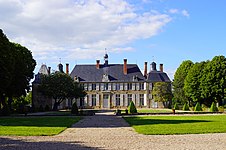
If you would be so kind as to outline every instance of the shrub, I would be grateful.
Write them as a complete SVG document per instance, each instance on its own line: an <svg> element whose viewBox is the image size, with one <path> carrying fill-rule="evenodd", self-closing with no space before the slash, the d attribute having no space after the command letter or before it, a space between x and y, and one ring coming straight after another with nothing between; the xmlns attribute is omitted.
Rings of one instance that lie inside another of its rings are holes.
<svg viewBox="0 0 226 150"><path fill-rule="evenodd" d="M218 111L218 107L217 109L215 102L212 102L212 104L210 108L210 112L217 112Z"/></svg>
<svg viewBox="0 0 226 150"><path fill-rule="evenodd" d="M185 111L189 111L189 107L187 103L186 102L183 106L183 110Z"/></svg>
<svg viewBox="0 0 226 150"><path fill-rule="evenodd" d="M78 109L77 104L78 103L74 102L71 109L71 113L74 114L78 115Z"/></svg>
<svg viewBox="0 0 226 150"><path fill-rule="evenodd" d="M202 111L202 109L200 103L198 102L195 107L194 110L195 111Z"/></svg>
<svg viewBox="0 0 226 150"><path fill-rule="evenodd" d="M174 109L176 110L180 110L179 109L178 103L175 103L174 105Z"/></svg>
<svg viewBox="0 0 226 150"><path fill-rule="evenodd" d="M129 107L128 106L128 111L130 114L137 113L137 110L133 102L134 101L131 101Z"/></svg>
<svg viewBox="0 0 226 150"><path fill-rule="evenodd" d="M209 109L209 107L204 104L203 103L201 107L202 111L208 111Z"/></svg>
<svg viewBox="0 0 226 150"><path fill-rule="evenodd" d="M224 112L224 107L223 106L219 106L218 109L219 112Z"/></svg>
<svg viewBox="0 0 226 150"><path fill-rule="evenodd" d="M46 105L45 107L45 111L50 111L50 109L49 105Z"/></svg>

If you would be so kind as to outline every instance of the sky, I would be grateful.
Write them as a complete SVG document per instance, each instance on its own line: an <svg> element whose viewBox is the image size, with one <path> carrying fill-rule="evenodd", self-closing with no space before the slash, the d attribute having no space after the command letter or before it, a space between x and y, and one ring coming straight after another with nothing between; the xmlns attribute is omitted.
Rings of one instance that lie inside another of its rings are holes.
<svg viewBox="0 0 226 150"><path fill-rule="evenodd" d="M184 60L189 60L196 62L210 60L215 56L222 55L226 55L226 0L28 0L0 0L0 27L6 35L10 41L18 43L28 48L32 52L33 56L37 63L35 73L37 73L42 64L52 67L53 70L57 70L57 66L60 62L64 65L69 62L70 72L76 64L95 64L97 59L104 63L103 56L107 52L109 56L109 63L123 64L123 59L126 58L128 63L138 65L143 72L144 68L144 62L147 61L149 65L147 70L150 70L150 64L154 61L159 65L160 63L164 64L164 72L168 73L169 76L172 80L176 70Z"/></svg>

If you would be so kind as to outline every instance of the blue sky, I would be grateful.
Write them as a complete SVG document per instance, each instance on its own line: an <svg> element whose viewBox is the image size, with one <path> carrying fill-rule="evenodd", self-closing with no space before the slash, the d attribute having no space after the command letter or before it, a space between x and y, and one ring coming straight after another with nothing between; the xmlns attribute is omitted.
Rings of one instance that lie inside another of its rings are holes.
<svg viewBox="0 0 226 150"><path fill-rule="evenodd" d="M172 79L175 71L182 61L190 59L194 62L211 59L215 56L220 55L226 55L226 1L222 0L122 0L60 0L56 1L52 0L44 1L46 0L0 0L0 27L11 41L17 42L31 50L37 62L37 66L35 72L37 73L42 63L44 63L56 70L60 59L62 64L69 63L71 72L75 64L94 64L97 58L103 62L103 56L106 48L109 55L109 63L123 63L123 59L127 58L129 63L137 63L142 71L146 60L149 64L154 60L157 64L164 63L164 72L167 72Z"/></svg>

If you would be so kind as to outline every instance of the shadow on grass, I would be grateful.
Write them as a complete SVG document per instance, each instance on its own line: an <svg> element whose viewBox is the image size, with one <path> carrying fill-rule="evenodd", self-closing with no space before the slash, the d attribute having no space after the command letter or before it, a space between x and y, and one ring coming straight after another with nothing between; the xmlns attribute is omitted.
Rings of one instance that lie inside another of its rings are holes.
<svg viewBox="0 0 226 150"><path fill-rule="evenodd" d="M104 148L93 147L90 147L82 145L82 143L73 141L68 142L56 141L48 141L30 142L26 140L22 139L16 139L6 138L0 137L0 150L6 149L9 150L22 150L26 149L37 150L43 149L50 150L63 149L70 150L74 149L85 150L90 150L88 149L100 150Z"/></svg>
<svg viewBox="0 0 226 150"><path fill-rule="evenodd" d="M145 119L134 117L125 117L124 119L131 125L149 125L164 124L176 124L191 123L209 122L210 122L212 121L204 120L177 120L161 119Z"/></svg>

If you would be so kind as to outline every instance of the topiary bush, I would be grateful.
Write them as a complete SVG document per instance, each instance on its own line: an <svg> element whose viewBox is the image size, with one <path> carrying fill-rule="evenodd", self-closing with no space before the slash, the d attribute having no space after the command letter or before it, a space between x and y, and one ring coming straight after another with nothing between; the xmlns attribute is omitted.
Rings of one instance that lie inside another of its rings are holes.
<svg viewBox="0 0 226 150"><path fill-rule="evenodd" d="M202 109L200 103L198 102L195 107L194 110L195 111L202 111Z"/></svg>
<svg viewBox="0 0 226 150"><path fill-rule="evenodd" d="M210 108L210 112L217 112L218 110L218 108L217 108L215 103L213 101L212 104Z"/></svg>
<svg viewBox="0 0 226 150"><path fill-rule="evenodd" d="M137 110L133 102L134 101L131 101L129 107L128 106L128 111L130 114L137 113Z"/></svg>
<svg viewBox="0 0 226 150"><path fill-rule="evenodd" d="M186 102L183 106L183 110L185 111L189 111L189 107L187 103Z"/></svg>
<svg viewBox="0 0 226 150"><path fill-rule="evenodd" d="M175 103L174 105L174 109L176 110L180 110L179 109L178 103Z"/></svg>
<svg viewBox="0 0 226 150"><path fill-rule="evenodd" d="M78 103L74 102L71 109L71 114L74 114L78 115L78 109L77 104Z"/></svg>
<svg viewBox="0 0 226 150"><path fill-rule="evenodd" d="M219 106L218 109L219 112L224 112L224 107L223 106Z"/></svg>

